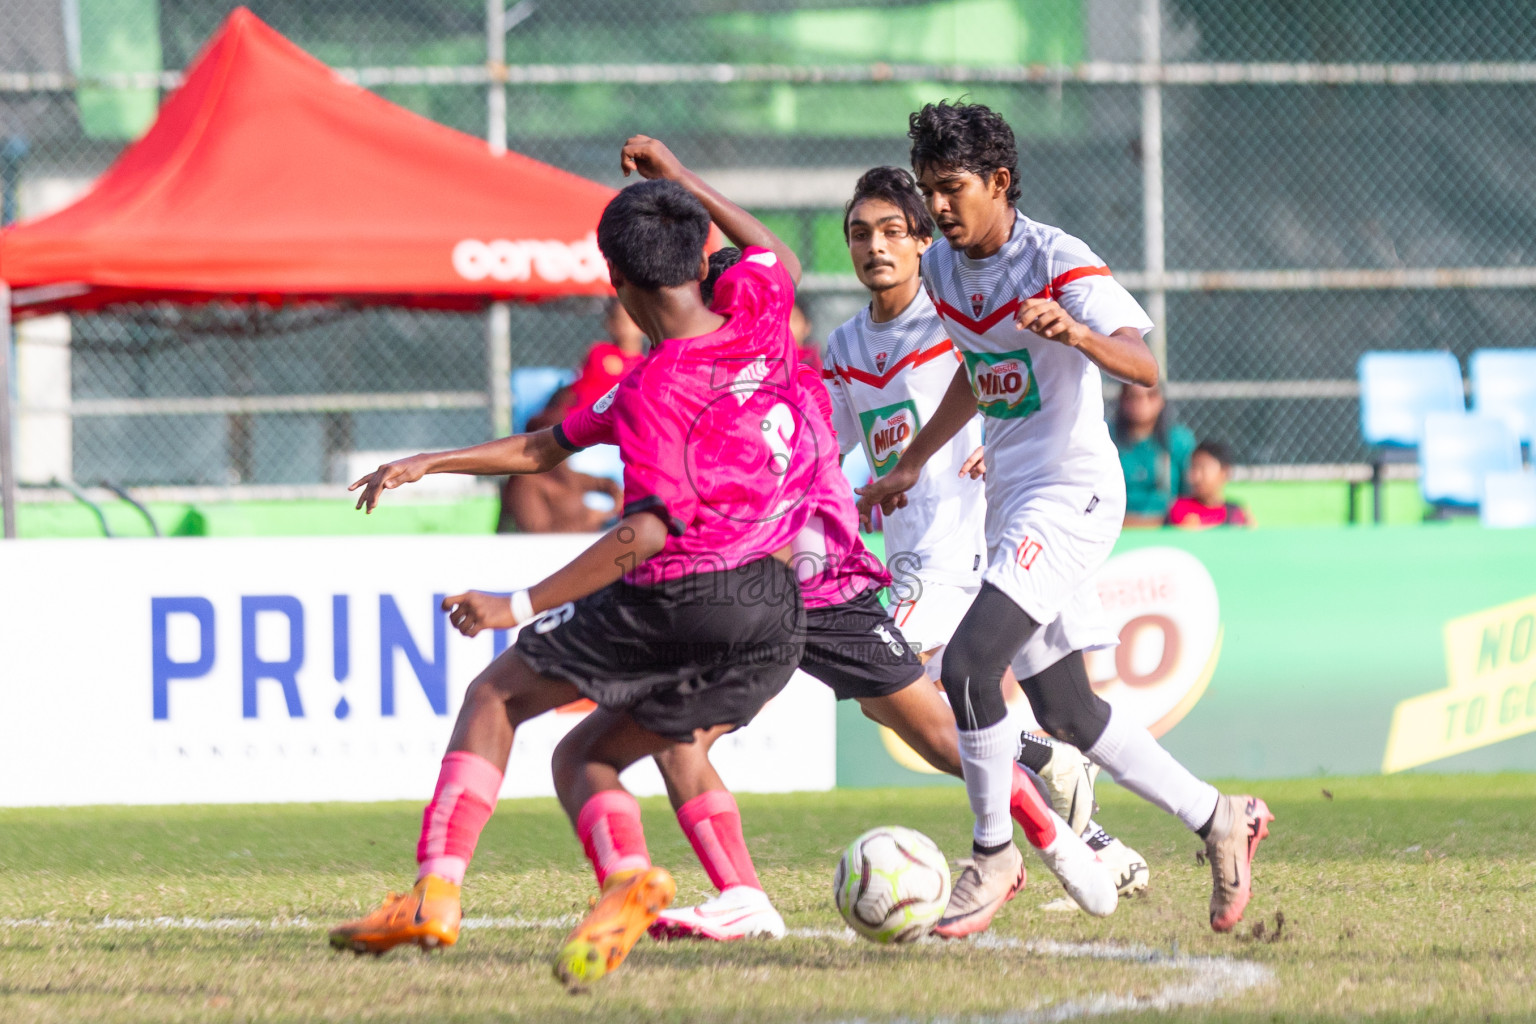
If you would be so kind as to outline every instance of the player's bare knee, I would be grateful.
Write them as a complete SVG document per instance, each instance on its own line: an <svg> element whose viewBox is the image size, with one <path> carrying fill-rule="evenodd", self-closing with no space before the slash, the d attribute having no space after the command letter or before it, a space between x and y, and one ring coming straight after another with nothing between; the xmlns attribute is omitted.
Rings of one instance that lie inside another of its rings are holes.
<svg viewBox="0 0 1536 1024"><path fill-rule="evenodd" d="M693 743L681 743L673 744L653 754L653 759L664 778L685 781L700 770L700 761L707 761L707 754L697 741Z"/></svg>
<svg viewBox="0 0 1536 1024"><path fill-rule="evenodd" d="M962 775L962 770L955 728L951 727L946 730L929 729L924 738L927 749L922 752L925 759L934 768L946 774L958 777Z"/></svg>
<svg viewBox="0 0 1536 1024"><path fill-rule="evenodd" d="M566 735L557 745L551 757L551 771L556 791L562 793L567 792L582 775L591 758L590 745L579 730L574 730Z"/></svg>

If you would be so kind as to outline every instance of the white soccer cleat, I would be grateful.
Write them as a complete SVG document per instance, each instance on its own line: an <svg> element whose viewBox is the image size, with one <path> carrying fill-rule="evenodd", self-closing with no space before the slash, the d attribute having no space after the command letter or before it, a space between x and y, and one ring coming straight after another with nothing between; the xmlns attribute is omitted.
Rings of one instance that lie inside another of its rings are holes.
<svg viewBox="0 0 1536 1024"><path fill-rule="evenodd" d="M1109 835L1102 828L1091 824L1087 840L1089 846L1105 865L1115 882L1117 894L1120 898L1126 898L1146 889L1149 885L1150 871L1145 859L1118 839ZM1082 909L1069 895L1042 905L1042 909L1053 912L1076 912Z"/></svg>
<svg viewBox="0 0 1536 1024"><path fill-rule="evenodd" d="M1049 845L1039 851L1040 856L1078 906L1093 916L1104 917L1113 913L1118 902L1115 879L1109 866L1102 861L1082 838L1070 831L1066 823L1053 813L1056 820L1056 837Z"/></svg>
<svg viewBox="0 0 1536 1024"><path fill-rule="evenodd" d="M1119 838L1111 838L1106 846L1098 850L1098 857L1108 868L1115 881L1118 895L1124 899L1148 888L1150 877L1149 867L1142 855L1128 847Z"/></svg>
<svg viewBox="0 0 1536 1024"><path fill-rule="evenodd" d="M731 886L711 899L697 906L666 909L649 928L650 937L658 941L693 939L716 941L731 941L749 938L782 938L785 933L784 921L763 891L745 885Z"/></svg>
<svg viewBox="0 0 1536 1024"><path fill-rule="evenodd" d="M1075 747L1055 740L1050 760L1039 774L1046 786L1053 809L1065 820L1074 834L1084 836L1095 808L1094 786L1099 769Z"/></svg>

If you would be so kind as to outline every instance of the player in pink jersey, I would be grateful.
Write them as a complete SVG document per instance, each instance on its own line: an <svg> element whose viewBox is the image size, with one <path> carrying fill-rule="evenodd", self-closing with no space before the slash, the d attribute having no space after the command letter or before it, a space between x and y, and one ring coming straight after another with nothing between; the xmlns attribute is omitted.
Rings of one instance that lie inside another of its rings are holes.
<svg viewBox="0 0 1536 1024"><path fill-rule="evenodd" d="M812 515L796 544L796 563L806 610L806 646L799 667L829 686L840 700L856 699L866 716L891 729L939 771L961 774L955 716L928 679L922 664L877 596L891 579L861 541L851 493L838 466L839 452L831 427L831 402L814 369L801 365L799 372L816 405L808 418L818 434L819 473L811 494ZM736 803L709 760L711 740L676 746L655 756L681 826L719 893L701 905L665 910L650 930L654 937L722 940L783 935L784 923L763 890L746 847ZM1052 812L1047 798L1020 767L1014 770L1010 811L1047 864L1079 904L1100 915L1113 911L1117 899L1113 877L1081 838ZM604 441L603 412L571 416L565 428L587 444ZM711 264L729 275L729 253L713 254Z"/></svg>
<svg viewBox="0 0 1536 1024"><path fill-rule="evenodd" d="M573 986L596 980L618 966L676 889L667 871L650 864L635 800L618 781L623 767L682 742L708 741L745 723L786 684L802 651L804 616L790 548L810 512L807 497L817 469L816 430L807 428L787 327L799 266L792 253L766 228L682 167L663 145L642 136L628 140L620 158L624 170L651 179L625 189L606 207L596 233L618 297L654 344L645 361L599 404L626 463L621 522L567 566L511 598L471 591L444 600L452 624L466 635L524 625L515 643L474 680L465 696L418 846L419 877L414 891L330 932L335 947L379 953L405 941L430 946L456 942L460 916L459 887L479 833L493 809L517 725L533 716L586 696L599 706L557 746L552 764L556 790L597 873L602 897L569 937L556 962L557 975ZM418 456L385 467L352 485L370 512L382 491L436 472L504 473L526 463L545 469L566 457L559 426L451 453ZM711 219L747 253L709 309L698 292L709 266L703 252Z"/></svg>

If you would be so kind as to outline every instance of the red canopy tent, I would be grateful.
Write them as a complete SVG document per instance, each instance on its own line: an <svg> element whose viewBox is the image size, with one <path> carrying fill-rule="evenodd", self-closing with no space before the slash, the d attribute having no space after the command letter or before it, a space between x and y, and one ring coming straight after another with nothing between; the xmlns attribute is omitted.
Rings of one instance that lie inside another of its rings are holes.
<svg viewBox="0 0 1536 1024"><path fill-rule="evenodd" d="M276 296L470 308L496 299L532 299L608 292L605 267L595 245L594 226L614 190L517 154L492 155L485 142L420 117L342 79L240 7L209 42L144 137L126 149L86 196L66 209L0 232L0 277L11 286L15 316L91 308L117 301Z"/></svg>
<svg viewBox="0 0 1536 1024"><path fill-rule="evenodd" d="M614 190L514 153L493 155L485 142L409 112L341 78L243 8L237 8L201 52L144 137L127 148L84 197L64 210L0 231L0 298L11 293L0 319L94 309L120 302L230 300L243 302L332 301L465 309L498 301L609 294L606 269L595 243L595 224ZM11 487L8 437L0 435L0 474ZM10 433L4 395L0 393L0 434Z"/></svg>

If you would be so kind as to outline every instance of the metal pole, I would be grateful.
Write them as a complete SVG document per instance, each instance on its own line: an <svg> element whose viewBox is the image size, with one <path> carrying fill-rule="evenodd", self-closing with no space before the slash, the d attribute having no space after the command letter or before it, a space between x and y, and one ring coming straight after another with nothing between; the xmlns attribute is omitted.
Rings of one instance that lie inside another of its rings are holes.
<svg viewBox="0 0 1536 1024"><path fill-rule="evenodd" d="M1168 374L1167 353L1167 306L1164 280L1165 262L1162 96L1160 84L1149 82L1142 85L1142 149L1145 267L1148 283L1148 314L1154 325L1148 341L1165 378ZM1143 64L1157 68L1162 64L1160 38L1161 17L1160 0L1143 0L1141 27Z"/></svg>
<svg viewBox="0 0 1536 1024"><path fill-rule="evenodd" d="M506 39L507 27L504 0L487 0L487 71L489 82L487 95L488 117L487 140L493 154L500 155L506 152Z"/></svg>
<svg viewBox="0 0 1536 1024"><path fill-rule="evenodd" d="M17 496L12 443L11 374L12 332L11 313L11 293L8 285L0 280L0 519L3 523L3 539L16 539L16 506Z"/></svg>
<svg viewBox="0 0 1536 1024"><path fill-rule="evenodd" d="M511 433L512 418L510 377L511 365L510 309L504 301L491 304L486 320L487 384L493 436L505 436ZM487 69L489 80L487 91L487 140L491 152L499 157L507 152L506 37L507 28L505 0L487 0L486 16L487 34Z"/></svg>

